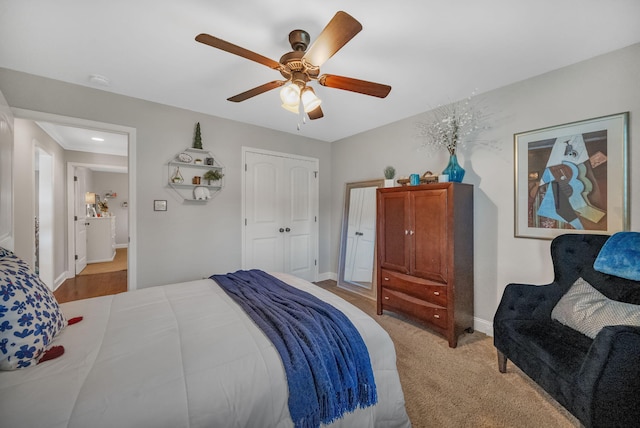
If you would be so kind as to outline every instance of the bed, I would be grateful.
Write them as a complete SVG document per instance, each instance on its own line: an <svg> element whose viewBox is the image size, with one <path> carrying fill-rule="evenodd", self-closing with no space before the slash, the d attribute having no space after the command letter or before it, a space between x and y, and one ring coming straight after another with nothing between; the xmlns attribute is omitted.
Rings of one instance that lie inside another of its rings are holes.
<svg viewBox="0 0 640 428"><path fill-rule="evenodd" d="M63 345L65 350L62 356L27 368L0 372L0 411L3 426L46 427L293 427L287 403L288 389L282 362L272 343L243 310L210 278L61 304L61 309L67 319L83 316L82 321L65 327L52 341L52 345ZM368 315L339 297L309 282L284 274L272 274L278 278L327 302L347 315L360 334L368 349L377 389L378 404L357 409L328 426L334 427L410 427L397 370L394 346L388 334Z"/></svg>

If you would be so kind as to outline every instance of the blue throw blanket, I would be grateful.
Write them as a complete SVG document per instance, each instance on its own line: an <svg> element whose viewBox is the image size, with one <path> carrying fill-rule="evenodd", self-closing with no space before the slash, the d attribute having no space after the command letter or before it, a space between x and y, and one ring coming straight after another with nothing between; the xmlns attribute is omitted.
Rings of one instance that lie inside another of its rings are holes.
<svg viewBox="0 0 640 428"><path fill-rule="evenodd" d="M304 291L297 289L262 271L252 270L211 276L227 293L231 298L239 304L270 339L280 354L286 372L289 391L289 409L295 427L306 428L319 427L320 423L327 424L358 407L366 407L377 403L376 387L367 349L358 331L342 312Z"/></svg>

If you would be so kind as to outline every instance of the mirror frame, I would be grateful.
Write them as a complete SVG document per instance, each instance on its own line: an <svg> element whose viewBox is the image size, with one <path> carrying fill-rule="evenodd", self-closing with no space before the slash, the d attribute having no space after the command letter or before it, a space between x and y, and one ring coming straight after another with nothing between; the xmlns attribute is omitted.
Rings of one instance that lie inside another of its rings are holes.
<svg viewBox="0 0 640 428"><path fill-rule="evenodd" d="M350 202L351 190L357 188L377 187L378 188L384 187L384 179L376 179L363 181L346 183L345 190L341 232L340 247L338 265L337 287L356 293L371 299L376 300L377 294L377 282L376 278L377 262L377 249L374 249L374 265L372 277L372 290L369 292L365 289L344 281L345 262L348 224L348 218L350 206Z"/></svg>

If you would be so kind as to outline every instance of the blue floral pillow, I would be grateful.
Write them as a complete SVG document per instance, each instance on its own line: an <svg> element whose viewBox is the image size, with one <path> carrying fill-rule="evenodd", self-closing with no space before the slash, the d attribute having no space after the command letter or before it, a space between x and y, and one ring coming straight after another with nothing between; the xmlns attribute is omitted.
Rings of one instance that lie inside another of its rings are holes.
<svg viewBox="0 0 640 428"><path fill-rule="evenodd" d="M0 259L0 370L13 370L35 365L44 352L49 348L54 337L68 324L52 292L48 288L23 260L12 254L5 254Z"/></svg>
<svg viewBox="0 0 640 428"><path fill-rule="evenodd" d="M8 257L12 257L14 256L13 252L2 247L0 247L0 258Z"/></svg>

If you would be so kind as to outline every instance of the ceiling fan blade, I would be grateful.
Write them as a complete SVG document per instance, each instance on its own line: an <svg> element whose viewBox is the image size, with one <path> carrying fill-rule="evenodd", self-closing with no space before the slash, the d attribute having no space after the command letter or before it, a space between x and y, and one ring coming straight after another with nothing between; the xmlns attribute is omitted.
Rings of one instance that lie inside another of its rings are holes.
<svg viewBox="0 0 640 428"><path fill-rule="evenodd" d="M262 64L273 69L278 69L283 68L281 64L271 59L246 49L210 35L202 33L196 36L195 40L199 42L222 50Z"/></svg>
<svg viewBox="0 0 640 428"><path fill-rule="evenodd" d="M392 86L346 77L326 74L325 74L318 79L318 83L327 87L341 89L381 98L385 98L389 93Z"/></svg>
<svg viewBox="0 0 640 428"><path fill-rule="evenodd" d="M331 57L358 33L362 30L362 25L354 18L345 12L339 10L308 49L303 58L305 62L318 68Z"/></svg>
<svg viewBox="0 0 640 428"><path fill-rule="evenodd" d="M312 120L318 119L324 117L323 112L320 106L318 106L313 110L309 112L308 113L309 119Z"/></svg>
<svg viewBox="0 0 640 428"><path fill-rule="evenodd" d="M241 102L258 95L281 86L287 82L285 81L272 81L259 86L244 92L236 95L227 99L228 101L237 102Z"/></svg>

